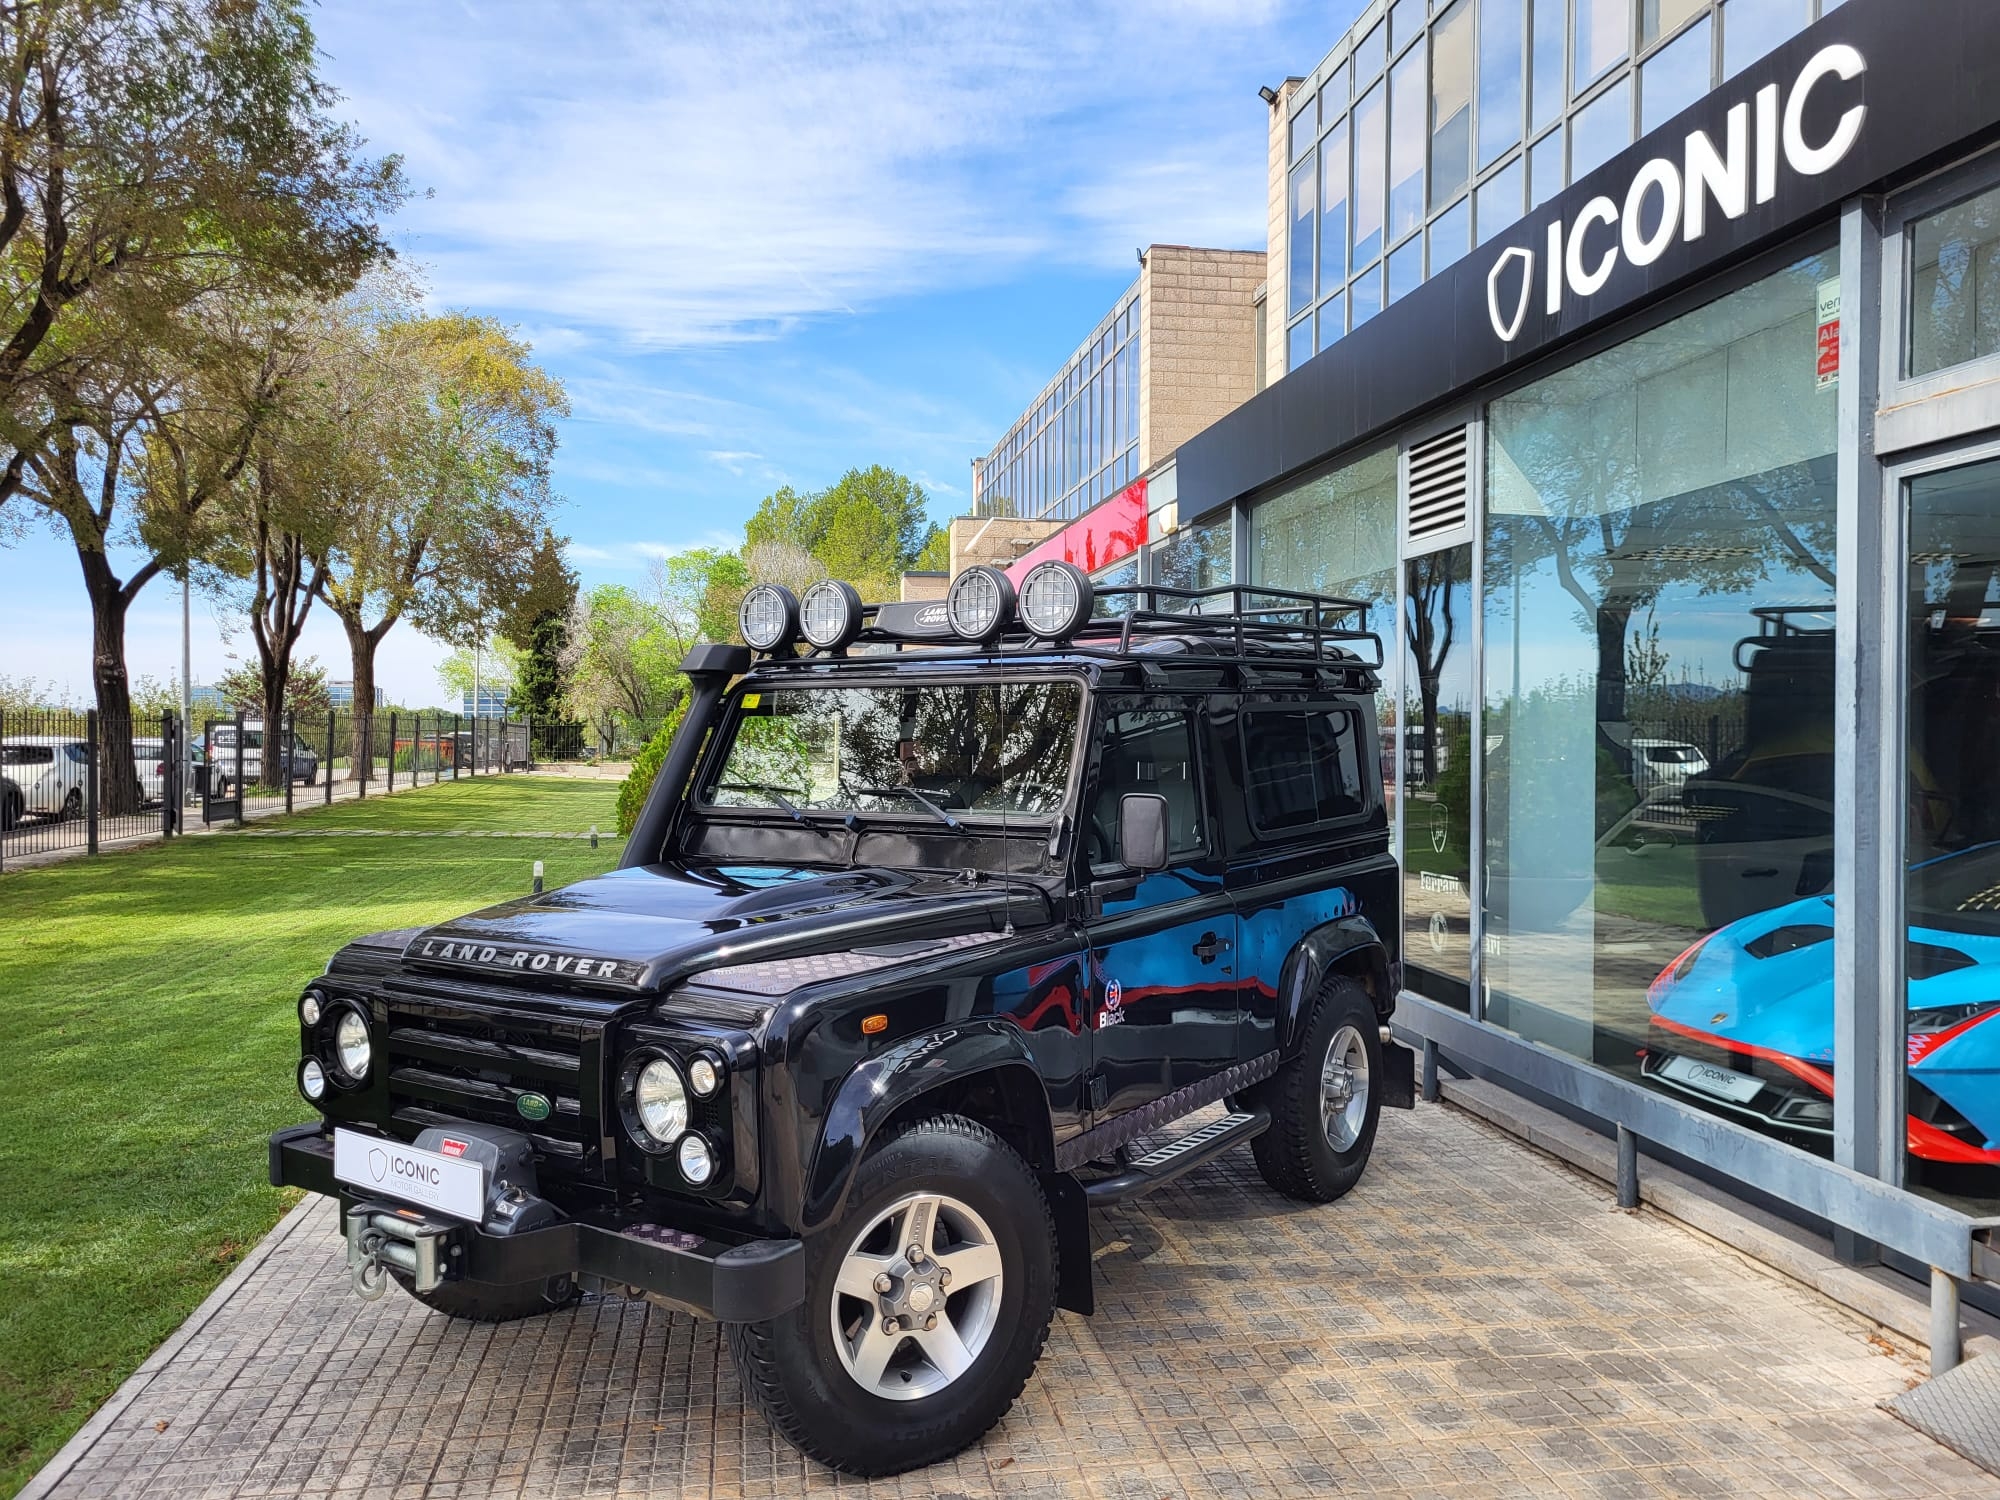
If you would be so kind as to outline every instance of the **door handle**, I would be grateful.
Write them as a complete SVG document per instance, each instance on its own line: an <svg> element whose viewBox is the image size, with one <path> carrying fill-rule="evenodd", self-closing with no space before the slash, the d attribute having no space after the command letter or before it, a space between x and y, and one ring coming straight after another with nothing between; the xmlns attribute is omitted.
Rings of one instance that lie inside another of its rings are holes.
<svg viewBox="0 0 2000 1500"><path fill-rule="evenodd" d="M1221 954L1230 950L1232 946L1230 940L1218 937L1214 932L1206 932L1191 950L1205 964L1212 963Z"/></svg>

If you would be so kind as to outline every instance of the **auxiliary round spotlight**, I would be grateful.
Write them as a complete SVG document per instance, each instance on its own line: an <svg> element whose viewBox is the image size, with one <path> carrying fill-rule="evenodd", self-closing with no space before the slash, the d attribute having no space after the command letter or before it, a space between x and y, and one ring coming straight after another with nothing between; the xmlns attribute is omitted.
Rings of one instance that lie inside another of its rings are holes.
<svg viewBox="0 0 2000 1500"><path fill-rule="evenodd" d="M823 650L841 650L857 639L863 624L863 605L857 591L845 582L828 579L812 585L805 593L800 605L801 630L806 640L816 648Z"/></svg>
<svg viewBox="0 0 2000 1500"><path fill-rule="evenodd" d="M766 652L775 650L788 643L798 628L799 603L789 590L778 584L757 584L746 592L739 608L739 628L745 643L754 650Z"/></svg>
<svg viewBox="0 0 2000 1500"><path fill-rule="evenodd" d="M318 1025L322 1015L322 1008L317 996L309 992L301 1000L299 1010L303 1026L310 1028Z"/></svg>
<svg viewBox="0 0 2000 1500"><path fill-rule="evenodd" d="M1005 629L1013 612L1015 592L1012 582L1005 573L995 568L981 565L967 568L952 581L947 596L947 616L953 631L963 639L979 642L989 641Z"/></svg>
<svg viewBox="0 0 2000 1500"><path fill-rule="evenodd" d="M299 1075L299 1087L305 1098L316 1103L325 1095L327 1088L327 1079L324 1068L316 1058L307 1058L302 1063Z"/></svg>
<svg viewBox="0 0 2000 1500"><path fill-rule="evenodd" d="M1020 590L1018 611L1021 619L1036 636L1051 640L1067 639L1077 633L1091 618L1094 595L1093 585L1087 574L1073 564L1063 560L1048 560L1036 565L1026 574Z"/></svg>
<svg viewBox="0 0 2000 1500"><path fill-rule="evenodd" d="M677 1153L679 1167L685 1179L694 1186L702 1186L710 1180L715 1170L715 1155L708 1142L698 1134L690 1133L682 1138Z"/></svg>
<svg viewBox="0 0 2000 1500"><path fill-rule="evenodd" d="M689 1087L697 1098L707 1098L713 1095L720 1086L722 1074L722 1064L707 1054L698 1054L690 1062L688 1068Z"/></svg>

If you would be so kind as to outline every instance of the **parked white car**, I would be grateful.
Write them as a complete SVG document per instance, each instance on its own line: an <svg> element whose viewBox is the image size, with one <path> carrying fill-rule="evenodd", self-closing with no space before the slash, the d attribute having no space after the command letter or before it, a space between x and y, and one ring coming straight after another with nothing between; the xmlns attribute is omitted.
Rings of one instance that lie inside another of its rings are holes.
<svg viewBox="0 0 2000 1500"><path fill-rule="evenodd" d="M19 800L15 815L40 815L66 818L83 816L89 758L87 742L70 736L9 736L0 741L0 774L10 782Z"/></svg>
<svg viewBox="0 0 2000 1500"><path fill-rule="evenodd" d="M237 773L236 726L233 722L217 723L207 734L207 759L217 780L218 791L233 786ZM245 720L243 727L241 775L243 783L254 786L262 779L262 763L266 737L262 720ZM291 779L309 786L318 782L319 765L316 751L295 733L289 752L284 757Z"/></svg>
<svg viewBox="0 0 2000 1500"><path fill-rule="evenodd" d="M1680 740L1644 738L1634 738L1631 742L1635 763L1635 780L1643 793L1657 793L1677 798L1689 777L1707 775L1710 769L1708 758L1696 745Z"/></svg>

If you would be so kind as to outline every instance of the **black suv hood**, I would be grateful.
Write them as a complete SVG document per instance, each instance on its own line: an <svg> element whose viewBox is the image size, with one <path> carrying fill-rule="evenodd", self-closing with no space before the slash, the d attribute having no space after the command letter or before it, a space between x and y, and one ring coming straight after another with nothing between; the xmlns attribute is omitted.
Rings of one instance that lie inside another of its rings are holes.
<svg viewBox="0 0 2000 1500"><path fill-rule="evenodd" d="M655 865L623 869L543 894L498 905L418 932L401 950L406 965L544 984L558 982L633 991L656 991L698 971L764 960L849 950L857 946L998 931L1011 916L1016 927L1037 928L1051 919L1046 897L1032 886L875 867L833 871L771 867Z"/></svg>

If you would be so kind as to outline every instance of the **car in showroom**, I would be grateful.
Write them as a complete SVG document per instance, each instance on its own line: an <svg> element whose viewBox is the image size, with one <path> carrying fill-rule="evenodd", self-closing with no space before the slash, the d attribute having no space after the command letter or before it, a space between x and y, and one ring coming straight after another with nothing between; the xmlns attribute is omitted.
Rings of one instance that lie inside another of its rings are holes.
<svg viewBox="0 0 2000 1500"><path fill-rule="evenodd" d="M1813 896L1740 919L1700 939L1665 968L1648 990L1651 1027L1660 1040L1644 1049L1641 1073L1655 1084L1802 1145L1830 1150L1833 1127L1834 1051L1834 897ZM1945 1175L1969 1169L2000 1184L2000 843L1989 843L1924 861L1910 868L1905 891L1909 920L1906 950L1907 1149L1919 1169Z"/></svg>
<svg viewBox="0 0 2000 1500"><path fill-rule="evenodd" d="M340 951L300 997L297 1085L315 1117L271 1137L270 1180L338 1198L354 1287L376 1297L392 1282L446 1316L492 1322L550 1312L583 1292L633 1296L720 1321L746 1392L778 1433L814 1459L856 1475L901 1472L964 1450L1001 1418L1034 1374L1057 1307L1088 1314L1096 1302L1088 1209L1132 1199L1244 1144L1271 1190L1305 1204L1340 1199L1362 1178L1383 1106L1414 1103L1414 1058L1385 1035L1400 979L1398 888L1376 745L1380 638L1344 627L1351 601L1252 589L1098 588L1068 562L1043 562L1022 576L969 567L940 602L865 605L847 584L751 588L741 606L742 645L702 644L686 660L692 698L615 872L439 923L360 938Z"/></svg>

